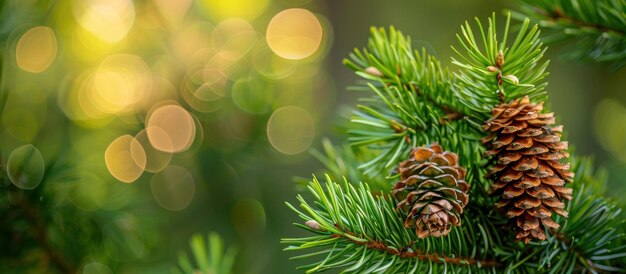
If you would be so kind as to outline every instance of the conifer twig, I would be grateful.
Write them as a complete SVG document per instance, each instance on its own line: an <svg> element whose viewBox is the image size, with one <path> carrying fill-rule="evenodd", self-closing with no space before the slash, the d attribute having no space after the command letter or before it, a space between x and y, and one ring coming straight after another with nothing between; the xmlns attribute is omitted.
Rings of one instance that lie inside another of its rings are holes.
<svg viewBox="0 0 626 274"><path fill-rule="evenodd" d="M626 35L626 33L616 28L612 28L609 26L602 25L594 23L585 22L585 21L574 18L564 13L561 9L557 7L551 11L545 10L538 11L554 22L561 20L568 24L577 26L581 28L590 28L594 29L599 32L611 32L620 36Z"/></svg>
<svg viewBox="0 0 626 274"><path fill-rule="evenodd" d="M403 258L415 258L422 261L429 261L440 264L445 263L456 265L475 265L481 267L499 267L503 265L496 259L478 259L467 257L451 257L440 254L424 252L418 249L414 249L411 247L415 242L411 242L404 247L398 249L389 247L382 241L369 240L365 242L357 241L351 238L345 236L345 234L360 237L353 233L345 230L341 230L337 225L335 226L343 232L332 234L333 238L341 237L358 245L363 245L370 249L378 250Z"/></svg>
<svg viewBox="0 0 626 274"><path fill-rule="evenodd" d="M521 8L523 13L514 13L515 17L519 19L528 17L544 28L550 30L542 38L547 43L570 42L569 46L565 47L562 54L566 59L575 60L585 60L608 64L611 69L616 70L626 66L626 22L624 15L626 11L626 1L617 0L579 0L575 1L567 0L520 0L523 4Z"/></svg>

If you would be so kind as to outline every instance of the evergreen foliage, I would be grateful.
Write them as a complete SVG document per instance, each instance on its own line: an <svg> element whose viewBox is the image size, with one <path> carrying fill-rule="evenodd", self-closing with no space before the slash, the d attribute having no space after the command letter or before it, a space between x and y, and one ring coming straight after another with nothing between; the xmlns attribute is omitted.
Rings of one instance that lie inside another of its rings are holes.
<svg viewBox="0 0 626 274"><path fill-rule="evenodd" d="M231 274L237 252L236 248L230 247L225 250L222 238L216 232L211 232L206 239L200 234L193 235L190 241L190 246L193 259L195 263L194 265L186 253L179 253L179 269L175 269L171 272L176 273L195 274L199 273L214 274Z"/></svg>
<svg viewBox="0 0 626 274"><path fill-rule="evenodd" d="M622 0L521 0L523 4L522 13L514 13L515 17L520 18L527 16L533 21L538 23L542 28L550 30L543 40L549 43L566 42L571 45L563 53L569 59L583 59L591 61L610 64L613 69L618 69L626 65L626 1Z"/></svg>
<svg viewBox="0 0 626 274"><path fill-rule="evenodd" d="M367 48L355 51L344 63L367 81L354 89L373 92L373 96L362 99L351 119L348 142L354 150L325 143L326 156L316 153L329 170L324 183L315 178L308 185L309 198L299 195L297 204L286 203L303 221L295 225L311 233L309 237L283 239L288 249L306 252L293 258L314 262L300 266L309 273L338 268L347 273L420 273L424 272L521 273L537 273L624 271L626 252L622 220L616 218L621 210L602 196L602 173L596 173L590 160L574 158L572 169L576 175L573 185L575 197L567 205L571 217L555 219L560 226L559 230L546 230L547 240L528 244L513 241L514 234L505 217L494 209L494 199L486 193L490 183L485 177L488 165L481 140L487 134L479 127L489 118L492 107L500 103L527 95L535 102L547 101L545 76L548 62L542 59L545 49L539 39L540 30L527 19L518 26L511 27L508 15L502 34L497 31L494 14L485 25L478 19L474 31L468 22L463 25L453 60L458 69L452 73L424 50L412 50L410 38L395 29L372 28ZM405 228L390 194L391 185L399 178L394 169L409 154L410 148L436 142L460 157L460 165L468 169L466 180L471 184L470 201L463 214L461 227L453 227L449 235L444 237L419 239L412 230ZM334 182L342 177L347 178L341 183Z"/></svg>

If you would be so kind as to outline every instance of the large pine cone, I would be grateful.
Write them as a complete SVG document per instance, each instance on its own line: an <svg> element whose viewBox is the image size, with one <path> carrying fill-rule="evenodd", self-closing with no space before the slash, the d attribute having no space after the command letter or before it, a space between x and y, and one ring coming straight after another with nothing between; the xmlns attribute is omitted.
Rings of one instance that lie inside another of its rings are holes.
<svg viewBox="0 0 626 274"><path fill-rule="evenodd" d="M564 187L564 183L572 181L574 174L569 171L570 165L561 161L570 155L566 152L569 143L561 141L562 126L549 126L556 122L553 113L542 114L543 104L532 104L527 96L508 103L500 104L493 109L492 116L482 128L492 133L482 140L489 149L486 155L495 156L495 164L488 173L495 181L491 189L492 194L501 195L501 199L495 206L505 212L507 217L513 219L516 226L516 241L523 240L526 244L533 239L545 240L546 236L544 232L545 228L557 229L559 225L550 218L553 212L567 218L567 213L563 199L571 200L572 189Z"/></svg>
<svg viewBox="0 0 626 274"><path fill-rule="evenodd" d="M458 155L445 151L435 142L428 147L420 147L412 149L410 159L400 163L398 170L401 180L394 185L392 193L397 203L397 208L402 214L405 219L404 227L415 228L416 233L419 238L424 238L429 236L440 237L449 233L452 226L460 226L462 213L469 200L468 194L469 186L464 180L465 170L458 166Z"/></svg>

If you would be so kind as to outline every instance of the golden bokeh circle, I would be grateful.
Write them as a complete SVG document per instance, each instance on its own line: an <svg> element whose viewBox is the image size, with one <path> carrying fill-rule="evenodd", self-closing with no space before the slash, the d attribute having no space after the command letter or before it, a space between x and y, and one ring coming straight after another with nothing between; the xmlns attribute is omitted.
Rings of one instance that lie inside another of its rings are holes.
<svg viewBox="0 0 626 274"><path fill-rule="evenodd" d="M201 9L210 16L218 21L229 18L240 18L248 20L254 19L264 12L271 0L200 0L199 3Z"/></svg>
<svg viewBox="0 0 626 274"><path fill-rule="evenodd" d="M215 28L211 36L213 46L220 51L225 51L235 53L241 56L245 55L250 50L251 50L257 41L258 35L255 29L248 21L238 18L232 18L221 21Z"/></svg>
<svg viewBox="0 0 626 274"><path fill-rule="evenodd" d="M196 132L196 127L193 118L190 113L180 106L172 104L168 104L159 107L151 112L146 123L146 132L151 145L158 150L172 153L185 151L190 147L194 140Z"/></svg>
<svg viewBox="0 0 626 274"><path fill-rule="evenodd" d="M23 34L17 43L16 52L16 64L23 70L34 73L39 73L45 71L53 62L57 54L57 42L56 37L52 29L46 26L38 26L30 29Z"/></svg>
<svg viewBox="0 0 626 274"><path fill-rule="evenodd" d="M110 44L114 44L119 42L127 36L135 21L135 10L133 1L129 0L94 0L90 1L75 1L72 10L78 24L92 35L101 41Z"/></svg>
<svg viewBox="0 0 626 274"><path fill-rule="evenodd" d="M146 155L146 164L145 171L155 173L161 171L167 167L171 161L173 154L169 152L162 151L157 149L152 146L148 138L147 131L144 129L135 135L135 139L140 143ZM166 142L162 144L172 149L173 146L169 137L166 137L159 140L162 142ZM158 128L152 129L158 132L159 131L163 131ZM165 134L161 132L160 134ZM169 141L171 143L166 143Z"/></svg>
<svg viewBox="0 0 626 274"><path fill-rule="evenodd" d="M105 164L111 175L120 181L127 183L131 183L137 180L144 172L146 165L146 155L140 143L133 137L129 135L124 135L117 138L112 142L110 144L105 151Z"/></svg>
<svg viewBox="0 0 626 274"><path fill-rule="evenodd" d="M309 148L315 135L315 126L314 121L310 114L303 108L294 106L287 106L279 109L274 112L269 119L267 125L267 137L273 147L281 153L292 155L301 153Z"/></svg>
<svg viewBox="0 0 626 274"><path fill-rule="evenodd" d="M307 9L293 8L291 9L283 10L272 18L267 28L266 36L266 40L272 51L283 58L297 60L306 58L314 54L319 48L322 42L323 30L320 22L316 16Z"/></svg>

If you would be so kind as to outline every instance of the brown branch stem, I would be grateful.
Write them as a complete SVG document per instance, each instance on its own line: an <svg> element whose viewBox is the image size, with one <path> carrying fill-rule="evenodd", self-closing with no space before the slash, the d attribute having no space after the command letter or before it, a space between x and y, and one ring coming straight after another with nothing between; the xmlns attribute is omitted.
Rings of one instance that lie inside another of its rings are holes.
<svg viewBox="0 0 626 274"><path fill-rule="evenodd" d="M401 257L402 258L414 258L423 261L428 261L439 264L444 263L458 265L474 265L480 267L498 267L502 266L501 262L494 259L478 259L467 257L450 257L445 255L434 253L427 253L410 247L415 243L411 242L399 249L393 248L380 241L369 241L363 242L357 241L345 236L345 234L355 236L354 234L348 231L342 230L343 234L333 234L332 237L345 239L359 245L365 245L367 248L377 250Z"/></svg>
<svg viewBox="0 0 626 274"><path fill-rule="evenodd" d="M33 226L33 237L52 261L57 268L63 273L72 274L77 272L76 268L58 251L53 248L49 243L48 236L45 225L42 219L35 208L30 203L27 199L21 198L18 203L18 206L23 210L25 218Z"/></svg>
<svg viewBox="0 0 626 274"><path fill-rule="evenodd" d="M543 10L545 16L547 16L551 21L555 22L558 20L566 21L568 23L576 26L580 28L581 27L591 28L596 30L600 32L611 32L617 34L621 36L626 36L626 34L622 30L618 30L607 27L602 25L586 22L579 19L568 16L564 14L562 10L558 8L554 9L556 10L551 11Z"/></svg>

